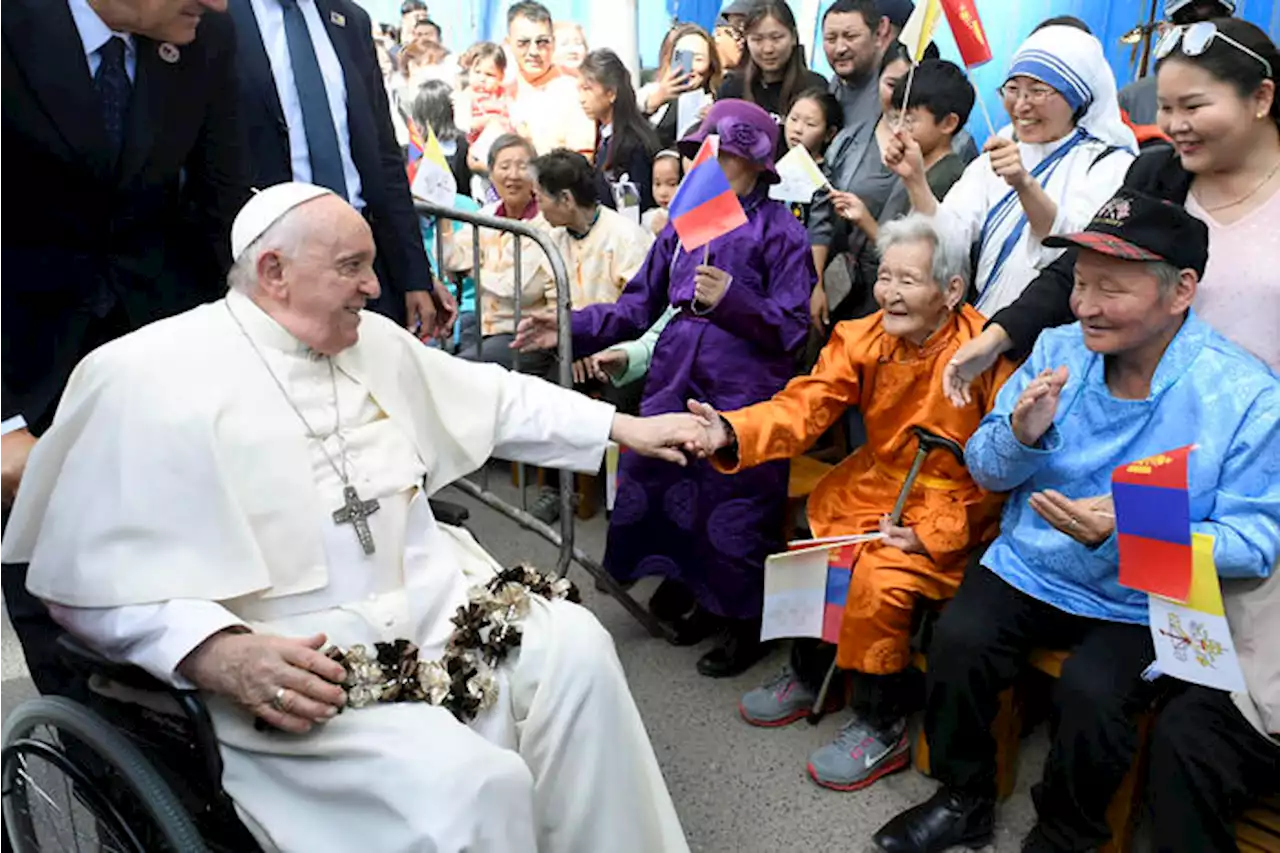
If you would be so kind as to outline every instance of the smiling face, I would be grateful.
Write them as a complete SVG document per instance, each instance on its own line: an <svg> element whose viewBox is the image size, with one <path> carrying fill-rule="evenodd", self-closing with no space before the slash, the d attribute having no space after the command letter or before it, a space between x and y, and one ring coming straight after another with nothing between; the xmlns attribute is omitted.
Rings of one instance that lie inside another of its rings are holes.
<svg viewBox="0 0 1280 853"><path fill-rule="evenodd" d="M1275 92L1274 82L1266 81L1252 97L1242 97L1234 85L1220 80L1193 63L1180 60L1175 55L1161 64L1157 79L1159 109L1157 121L1161 129L1172 139L1183 167L1190 172L1198 174L1234 170L1252 150L1259 123L1270 121L1268 115Z"/></svg>
<svg viewBox="0 0 1280 853"><path fill-rule="evenodd" d="M755 62L766 75L777 75L782 73L796 46L796 41L788 27L776 19L768 16L761 19L746 35L748 51Z"/></svg>
<svg viewBox="0 0 1280 853"><path fill-rule="evenodd" d="M112 30L145 36L159 42L166 42L178 45L190 44L196 38L198 24L206 11L226 12L227 0L106 0L93 4L100 17Z"/></svg>
<svg viewBox="0 0 1280 853"><path fill-rule="evenodd" d="M1179 323L1194 297L1196 288L1194 271L1185 271L1177 286L1164 289L1146 262L1122 260L1088 250L1081 250L1075 265L1075 281L1070 300L1072 311L1080 321L1086 347L1096 353L1115 356L1135 351L1157 339L1169 330L1171 324Z"/></svg>
<svg viewBox="0 0 1280 853"><path fill-rule="evenodd" d="M876 300L883 310L882 325L887 333L921 345L944 324L963 294L963 281L957 278L951 281L945 291L933 277L933 246L927 239L896 243L889 247L882 258L874 290Z"/></svg>
<svg viewBox="0 0 1280 853"><path fill-rule="evenodd" d="M1001 91L1004 107L1012 120L1018 141L1035 144L1051 143L1066 136L1074 129L1073 110L1064 97L1050 86L1034 78L1023 76L1015 76L1006 82Z"/></svg>
<svg viewBox="0 0 1280 853"><path fill-rule="evenodd" d="M502 150L496 155L491 173L491 180L501 200L509 211L522 211L532 198L533 186L530 170L531 153L522 146L516 145Z"/></svg>
<svg viewBox="0 0 1280 853"><path fill-rule="evenodd" d="M288 214L290 221L281 223L289 237L289 247L264 251L257 257L258 293L267 303L262 306L287 330L314 351L331 356L357 343L361 309L380 294L379 282L373 269L375 249L371 231L364 218L342 199L329 194L303 204Z"/></svg>
<svg viewBox="0 0 1280 853"><path fill-rule="evenodd" d="M822 25L823 45L829 63L835 74L846 80L864 78L873 71L879 61L880 51L875 32L869 27L861 14L857 12L828 14Z"/></svg>
<svg viewBox="0 0 1280 853"><path fill-rule="evenodd" d="M692 73L690 84L693 89L701 89L707 81L710 70L709 47L705 39L696 34L687 34L679 39L675 44L672 53L673 57L677 52L686 51L692 54Z"/></svg>
<svg viewBox="0 0 1280 853"><path fill-rule="evenodd" d="M507 41L515 57L521 73L527 81L534 82L546 75L553 67L552 60L554 52L555 42L551 24L547 22L537 22L519 15L510 24Z"/></svg>

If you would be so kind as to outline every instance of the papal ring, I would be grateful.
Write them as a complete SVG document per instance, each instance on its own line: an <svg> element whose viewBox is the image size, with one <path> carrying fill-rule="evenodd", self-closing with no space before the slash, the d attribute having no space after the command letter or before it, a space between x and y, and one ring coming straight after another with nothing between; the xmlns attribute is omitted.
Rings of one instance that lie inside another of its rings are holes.
<svg viewBox="0 0 1280 853"><path fill-rule="evenodd" d="M1068 527L1073 530L1077 528L1079 521L1076 517L1071 517L1068 523Z"/></svg>
<svg viewBox="0 0 1280 853"><path fill-rule="evenodd" d="M284 713L286 710L284 700L286 689L285 687L279 687L275 692L271 700L271 705L277 710Z"/></svg>

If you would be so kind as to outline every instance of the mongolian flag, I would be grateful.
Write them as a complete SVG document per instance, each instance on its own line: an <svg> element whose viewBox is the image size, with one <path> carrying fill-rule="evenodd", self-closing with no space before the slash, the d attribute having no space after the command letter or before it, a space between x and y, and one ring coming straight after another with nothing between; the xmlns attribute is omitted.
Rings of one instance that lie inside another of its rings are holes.
<svg viewBox="0 0 1280 853"><path fill-rule="evenodd" d="M854 558L860 549L859 545L850 544L831 549L829 553L821 639L826 643L838 644L841 626L850 587Z"/></svg>
<svg viewBox="0 0 1280 853"><path fill-rule="evenodd" d="M1188 483L1188 458L1195 445L1190 445L1118 467L1112 473L1112 489L1119 549L1119 581L1122 585L1181 601L1187 601L1192 581L1192 545Z"/></svg>
<svg viewBox="0 0 1280 853"><path fill-rule="evenodd" d="M716 238L732 231L748 221L738 198L716 158L705 153L709 150L710 136L695 159L695 163L683 180L669 206L669 218L685 250L689 252L706 245Z"/></svg>
<svg viewBox="0 0 1280 853"><path fill-rule="evenodd" d="M971 68L992 60L992 52L981 21L976 10L975 0L939 0L946 15L965 66Z"/></svg>

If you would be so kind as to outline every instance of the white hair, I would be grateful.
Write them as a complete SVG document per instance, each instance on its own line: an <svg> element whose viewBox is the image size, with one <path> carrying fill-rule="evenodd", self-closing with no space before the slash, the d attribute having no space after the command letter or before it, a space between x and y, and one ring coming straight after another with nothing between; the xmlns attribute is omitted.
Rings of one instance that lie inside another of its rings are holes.
<svg viewBox="0 0 1280 853"><path fill-rule="evenodd" d="M937 285L945 292L950 279L959 276L967 287L969 271L969 259L965 250L949 231L936 227L934 219L919 213L912 213L881 226L876 245L879 254L882 258L889 249L898 244L925 242L932 247L931 275Z"/></svg>
<svg viewBox="0 0 1280 853"><path fill-rule="evenodd" d="M1149 261L1146 266L1149 273L1156 277L1160 294L1166 295L1173 291L1181 280L1181 269L1165 261Z"/></svg>
<svg viewBox="0 0 1280 853"><path fill-rule="evenodd" d="M297 214L307 205L303 204L288 210L243 250L238 259L234 261L227 275L228 288L247 295L256 292L258 281L257 262L264 251L277 251L289 257L294 254L304 236L303 217Z"/></svg>

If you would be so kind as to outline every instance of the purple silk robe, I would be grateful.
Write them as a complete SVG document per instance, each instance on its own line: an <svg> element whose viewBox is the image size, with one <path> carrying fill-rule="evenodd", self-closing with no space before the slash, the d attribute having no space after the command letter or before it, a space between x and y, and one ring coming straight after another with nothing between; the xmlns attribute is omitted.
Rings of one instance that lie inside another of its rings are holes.
<svg viewBox="0 0 1280 853"><path fill-rule="evenodd" d="M686 411L686 400L697 399L725 412L765 400L784 387L795 371L795 356L807 336L809 300L816 278L806 232L784 204L768 199L761 187L742 200L749 223L712 242L709 263L730 273L732 281L718 304L701 316L692 313L695 268L702 263L703 250L685 253L670 225L659 236L645 262L616 303L594 305L574 313L572 328L576 358L642 335L670 304L683 308L666 326L655 347L641 403L642 416ZM691 460L687 468L625 452L620 461L618 490L603 565L621 581L655 574L680 580L692 590L701 605L715 614L737 619L758 618L762 610L764 558L782 548L789 462L778 460L732 476L718 473L705 461Z"/></svg>

